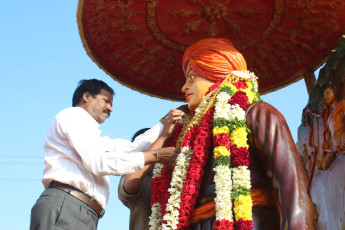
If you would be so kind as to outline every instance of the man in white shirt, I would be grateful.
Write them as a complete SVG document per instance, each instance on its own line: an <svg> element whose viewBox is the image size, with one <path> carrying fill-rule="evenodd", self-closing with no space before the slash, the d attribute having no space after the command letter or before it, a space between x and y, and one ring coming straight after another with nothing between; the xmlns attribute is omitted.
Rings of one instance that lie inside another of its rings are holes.
<svg viewBox="0 0 345 230"><path fill-rule="evenodd" d="M46 135L44 150L45 167L42 181L46 189L32 207L30 229L40 230L57 229L91 229L97 229L98 220L103 216L105 207L109 196L110 188L108 175L122 175L141 170L147 165L158 162L165 164L173 164L179 152L177 148L161 148L166 138L170 136L174 125L184 114L181 110L171 110L163 119L164 126L160 123L136 138L133 143L129 141L100 136L99 124L103 123L111 114L114 91L105 82L94 79L81 81L73 95L73 107L65 109L56 115Z"/></svg>

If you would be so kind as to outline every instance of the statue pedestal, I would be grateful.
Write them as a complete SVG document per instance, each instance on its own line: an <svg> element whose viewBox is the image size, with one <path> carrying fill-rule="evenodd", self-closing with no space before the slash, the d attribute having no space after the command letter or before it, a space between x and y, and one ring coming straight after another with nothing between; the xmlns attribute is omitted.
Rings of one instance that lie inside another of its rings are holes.
<svg viewBox="0 0 345 230"><path fill-rule="evenodd" d="M314 213L316 219L317 217L316 229L324 230L341 229L345 229L345 166L345 155L341 155L337 157L328 170L316 170L312 183L310 192L311 196L314 206Z"/></svg>

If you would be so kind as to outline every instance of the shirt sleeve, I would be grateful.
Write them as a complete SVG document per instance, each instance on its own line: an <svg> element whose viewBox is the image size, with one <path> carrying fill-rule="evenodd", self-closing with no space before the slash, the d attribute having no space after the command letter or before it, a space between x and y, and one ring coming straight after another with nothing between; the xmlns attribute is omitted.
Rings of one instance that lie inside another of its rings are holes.
<svg viewBox="0 0 345 230"><path fill-rule="evenodd" d="M137 150L142 151L147 151L153 143L158 137L161 133L163 129L163 126L161 122L158 122L157 124L153 126L153 127L142 134L136 137L133 143Z"/></svg>
<svg viewBox="0 0 345 230"><path fill-rule="evenodd" d="M141 185L138 192L134 194L130 194L125 191L124 186L125 175L121 177L120 182L118 186L118 196L120 200L121 200L123 204L129 208L135 203L137 203L138 200L140 196L140 192L142 187Z"/></svg>
<svg viewBox="0 0 345 230"><path fill-rule="evenodd" d="M76 164L82 164L89 171L96 175L121 175L131 173L143 169L145 160L141 149L151 145L159 135L159 126L150 131L144 135L145 138L140 139L135 143L121 139L111 139L107 137L100 137L100 131L97 125L90 121L90 117L79 116L75 117L57 119L58 130L68 139L69 145L73 148L80 159Z"/></svg>
<svg viewBox="0 0 345 230"><path fill-rule="evenodd" d="M149 221L149 217L151 214L151 208L150 204L152 192L151 186L151 175L147 174L144 179L140 187L139 191L135 194L128 194L124 189L124 182L125 176L122 176L118 187L118 196L122 203L129 208L130 212L130 224L129 229L139 229L144 230L149 229L148 225Z"/></svg>

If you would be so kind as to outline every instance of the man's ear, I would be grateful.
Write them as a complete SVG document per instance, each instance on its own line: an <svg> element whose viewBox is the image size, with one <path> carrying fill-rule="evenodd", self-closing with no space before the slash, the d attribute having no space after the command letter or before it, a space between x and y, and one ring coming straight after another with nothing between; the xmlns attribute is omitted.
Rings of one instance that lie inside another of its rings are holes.
<svg viewBox="0 0 345 230"><path fill-rule="evenodd" d="M89 101L90 99L91 97L92 99L92 95L88 92L84 92L83 96L81 100L82 103L85 103Z"/></svg>

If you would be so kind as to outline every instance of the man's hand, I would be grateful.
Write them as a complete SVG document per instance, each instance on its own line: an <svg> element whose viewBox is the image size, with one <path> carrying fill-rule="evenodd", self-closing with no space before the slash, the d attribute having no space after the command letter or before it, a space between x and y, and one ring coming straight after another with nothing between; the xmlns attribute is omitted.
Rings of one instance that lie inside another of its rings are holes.
<svg viewBox="0 0 345 230"><path fill-rule="evenodd" d="M186 114L189 114L190 112L189 107L188 109L188 104L183 104L185 105L180 106L177 108L175 108L182 111Z"/></svg>
<svg viewBox="0 0 345 230"><path fill-rule="evenodd" d="M161 119L161 121L164 127L162 133L161 132L161 137L166 137L164 138L170 137L174 129L176 123L182 118L185 113L181 110L177 109L172 109L166 116Z"/></svg>
<svg viewBox="0 0 345 230"><path fill-rule="evenodd" d="M180 152L180 150L179 148L171 147L165 147L163 148L156 149L154 150L150 150L146 152L144 152L145 161L145 165L156 163L161 163L167 165L174 165L177 157Z"/></svg>
<svg viewBox="0 0 345 230"><path fill-rule="evenodd" d="M179 148L171 147L167 147L163 148L157 149L157 154L158 154L156 159L158 159L158 163L161 163L167 165L174 165L177 157L179 155L180 151L180 149Z"/></svg>

